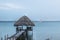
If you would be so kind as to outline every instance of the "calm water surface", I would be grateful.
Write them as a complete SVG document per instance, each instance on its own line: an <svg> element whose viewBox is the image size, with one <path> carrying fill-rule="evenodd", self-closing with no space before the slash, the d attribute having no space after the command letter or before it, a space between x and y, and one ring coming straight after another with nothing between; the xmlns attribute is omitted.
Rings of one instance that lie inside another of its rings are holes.
<svg viewBox="0 0 60 40"><path fill-rule="evenodd" d="M60 40L60 22L55 21L57 22L55 22L51 21L53 22L49 22L45 21L47 22L33 22L35 23L35 27L33 27L33 39L36 40L45 40L46 38L50 38L50 40ZM15 29L14 24L16 22L0 22L0 37L3 37L8 34L10 36L14 34L15 33Z"/></svg>

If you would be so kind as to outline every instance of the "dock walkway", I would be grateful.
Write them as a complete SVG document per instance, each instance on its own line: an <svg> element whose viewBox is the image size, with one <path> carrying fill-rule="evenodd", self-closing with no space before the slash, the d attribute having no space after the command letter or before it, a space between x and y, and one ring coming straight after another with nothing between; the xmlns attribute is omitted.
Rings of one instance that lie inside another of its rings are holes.
<svg viewBox="0 0 60 40"><path fill-rule="evenodd" d="M6 38L9 40L18 40L22 39L23 40L24 37L24 40L25 40L26 34L26 32L25 31L21 31L19 32L18 32L10 37Z"/></svg>

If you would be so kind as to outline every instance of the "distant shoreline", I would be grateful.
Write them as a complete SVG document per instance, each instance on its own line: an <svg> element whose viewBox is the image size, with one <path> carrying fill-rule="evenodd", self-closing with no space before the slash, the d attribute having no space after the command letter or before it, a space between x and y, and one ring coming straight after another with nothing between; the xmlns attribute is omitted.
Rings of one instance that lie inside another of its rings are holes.
<svg viewBox="0 0 60 40"><path fill-rule="evenodd" d="M60 22L60 21L32 21L35 22ZM15 21L0 21L1 22L17 22Z"/></svg>

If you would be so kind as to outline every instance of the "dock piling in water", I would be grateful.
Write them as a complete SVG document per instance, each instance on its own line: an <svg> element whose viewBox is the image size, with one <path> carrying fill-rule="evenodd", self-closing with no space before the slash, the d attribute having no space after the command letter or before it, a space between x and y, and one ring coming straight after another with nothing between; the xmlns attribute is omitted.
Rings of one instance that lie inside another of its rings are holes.
<svg viewBox="0 0 60 40"><path fill-rule="evenodd" d="M6 35L4 36L4 40L7 40Z"/></svg>
<svg viewBox="0 0 60 40"><path fill-rule="evenodd" d="M1 40L3 40L3 37L1 37Z"/></svg>

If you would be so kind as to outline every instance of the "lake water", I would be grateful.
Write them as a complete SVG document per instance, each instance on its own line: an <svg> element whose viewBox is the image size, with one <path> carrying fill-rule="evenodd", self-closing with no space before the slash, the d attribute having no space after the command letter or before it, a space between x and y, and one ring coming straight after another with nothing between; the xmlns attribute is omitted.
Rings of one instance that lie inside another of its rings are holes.
<svg viewBox="0 0 60 40"><path fill-rule="evenodd" d="M36 40L44 40L48 38L50 38L50 40L60 40L60 22L58 21L50 21L38 22L39 21L35 22L34 21L35 25L33 28L33 39ZM14 25L15 22L10 22L12 21L8 22L0 22L0 37L3 37L8 34L10 36L16 33L14 32L16 31Z"/></svg>

